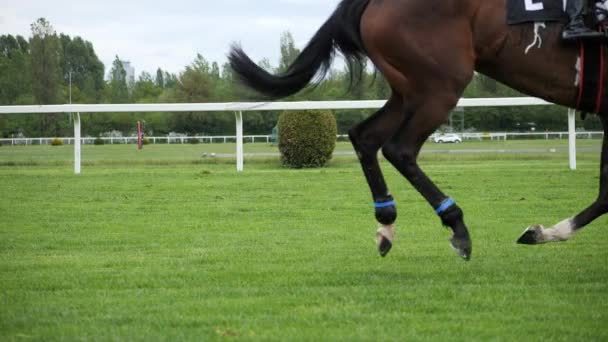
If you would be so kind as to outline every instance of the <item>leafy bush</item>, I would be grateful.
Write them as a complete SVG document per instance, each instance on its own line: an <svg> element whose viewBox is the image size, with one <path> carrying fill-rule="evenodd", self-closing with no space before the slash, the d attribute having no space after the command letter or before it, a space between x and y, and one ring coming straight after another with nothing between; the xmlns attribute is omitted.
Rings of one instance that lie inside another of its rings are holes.
<svg viewBox="0 0 608 342"><path fill-rule="evenodd" d="M150 142L149 138L145 137L144 137L142 141L142 144L145 145L149 145L150 143Z"/></svg>
<svg viewBox="0 0 608 342"><path fill-rule="evenodd" d="M199 144L200 142L199 138L191 138L189 141L190 144Z"/></svg>
<svg viewBox="0 0 608 342"><path fill-rule="evenodd" d="M97 137L94 141L94 145L104 145L105 142L104 141L101 137Z"/></svg>
<svg viewBox="0 0 608 342"><path fill-rule="evenodd" d="M58 138L53 138L51 141L51 145L54 146L62 146L64 143L62 139Z"/></svg>
<svg viewBox="0 0 608 342"><path fill-rule="evenodd" d="M279 149L281 153L281 159L284 165L295 168L312 167L320 167L325 165L331 158L336 142L337 129L336 120L330 111L311 111L297 112L292 111L280 113L278 123L278 133Z"/></svg>

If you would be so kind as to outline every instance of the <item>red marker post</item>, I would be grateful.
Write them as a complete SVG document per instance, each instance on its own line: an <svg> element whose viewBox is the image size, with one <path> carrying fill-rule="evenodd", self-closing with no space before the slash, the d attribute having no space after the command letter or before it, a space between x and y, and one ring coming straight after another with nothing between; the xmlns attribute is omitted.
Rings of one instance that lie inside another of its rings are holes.
<svg viewBox="0 0 608 342"><path fill-rule="evenodd" d="M143 137L144 139L143 133L144 135L142 127L140 120L137 123L137 129L138 133L137 134L138 150L141 150L143 147Z"/></svg>

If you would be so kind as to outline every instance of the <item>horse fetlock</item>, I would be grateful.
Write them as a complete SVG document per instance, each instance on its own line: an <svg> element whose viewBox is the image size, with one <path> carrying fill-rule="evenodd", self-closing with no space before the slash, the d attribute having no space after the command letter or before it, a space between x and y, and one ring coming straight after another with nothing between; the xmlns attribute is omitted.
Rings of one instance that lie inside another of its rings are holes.
<svg viewBox="0 0 608 342"><path fill-rule="evenodd" d="M376 197L374 201L375 212L375 216L378 222L384 225L391 225L395 222L397 215L394 198L389 194L387 195Z"/></svg>
<svg viewBox="0 0 608 342"><path fill-rule="evenodd" d="M375 216L378 222L382 224L383 225L390 225L394 223L396 219L397 215L397 211L395 206L391 206L380 208L376 208L375 211Z"/></svg>
<svg viewBox="0 0 608 342"><path fill-rule="evenodd" d="M440 215L439 215L441 219L444 226L451 227L455 231L458 226L464 226L463 219L464 214L461 208L455 204L444 210Z"/></svg>
<svg viewBox="0 0 608 342"><path fill-rule="evenodd" d="M562 221L550 228L542 230L543 238L547 241L564 241L570 239L574 235L575 231L575 225L572 219L569 218Z"/></svg>

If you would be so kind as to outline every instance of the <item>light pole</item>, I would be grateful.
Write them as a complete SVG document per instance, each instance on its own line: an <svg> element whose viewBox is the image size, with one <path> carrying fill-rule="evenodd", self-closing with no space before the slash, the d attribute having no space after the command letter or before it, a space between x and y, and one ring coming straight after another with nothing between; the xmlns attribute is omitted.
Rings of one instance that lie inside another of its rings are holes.
<svg viewBox="0 0 608 342"><path fill-rule="evenodd" d="M72 104L72 88L71 90L72 84L72 71L70 70L68 74L69 76L69 104Z"/></svg>

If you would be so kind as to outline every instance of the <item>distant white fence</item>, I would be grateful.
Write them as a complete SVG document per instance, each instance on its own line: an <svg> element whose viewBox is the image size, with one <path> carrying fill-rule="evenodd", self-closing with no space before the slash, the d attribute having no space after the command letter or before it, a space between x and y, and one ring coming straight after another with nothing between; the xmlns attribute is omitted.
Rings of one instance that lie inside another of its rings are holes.
<svg viewBox="0 0 608 342"><path fill-rule="evenodd" d="M461 136L465 140L479 140L488 139L492 140L533 139L543 139L547 140L552 139L560 139L569 138L570 132L483 132L479 133L473 132L467 133L455 133ZM599 131L583 131L579 132L575 132L575 137L579 139L598 139L603 138L605 132Z"/></svg>
<svg viewBox="0 0 608 342"><path fill-rule="evenodd" d="M221 103L165 104L75 104L32 106L0 106L0 114L64 113L75 113L74 118L74 172L79 175L81 168L80 162L81 130L80 113L109 113L125 112L129 113L146 112L234 112L236 120L236 144L237 172L243 171L243 122L242 118L243 112L252 111L275 111L298 110L330 109L376 109L381 107L387 102L383 100L373 100L371 101L312 101L290 102ZM461 99L456 107L486 107L551 105L552 104L537 98L519 97L517 98L493 98ZM575 120L575 110L568 110L570 169L576 169Z"/></svg>
<svg viewBox="0 0 608 342"><path fill-rule="evenodd" d="M569 132L468 132L466 133L455 133L465 140L501 140L524 139L568 139ZM200 143L234 143L238 140L236 135L227 135L223 136L154 136L146 137L151 144L188 144L193 142ZM46 137L38 138L0 138L0 143L4 145L48 145L56 138ZM137 144L137 136L130 136L128 137L81 137L81 144L94 144L96 139L101 139L104 144ZM243 143L272 143L273 135L243 135ZM576 132L576 139L602 139L605 133L601 131L585 131L583 132ZM70 145L74 144L74 137L60 137L64 144ZM337 140L342 141L348 141L348 135L337 135ZM430 136L428 140L433 140L433 138L439 134L437 133Z"/></svg>
<svg viewBox="0 0 608 342"><path fill-rule="evenodd" d="M237 136L228 135L224 136L164 136L158 137L150 136L146 136L150 143L155 144L185 144L190 143L194 140L200 143L233 143L237 141ZM43 137L39 138L0 138L0 143L8 145L49 145L55 137ZM101 139L104 144L137 144L137 136L131 136L127 137L80 137L81 144L94 144L96 139ZM243 140L247 143L259 143L263 142L270 143L273 135L244 135ZM58 137L65 144L72 145L75 139L72 137Z"/></svg>

